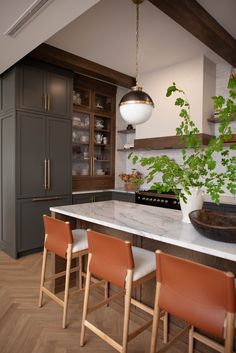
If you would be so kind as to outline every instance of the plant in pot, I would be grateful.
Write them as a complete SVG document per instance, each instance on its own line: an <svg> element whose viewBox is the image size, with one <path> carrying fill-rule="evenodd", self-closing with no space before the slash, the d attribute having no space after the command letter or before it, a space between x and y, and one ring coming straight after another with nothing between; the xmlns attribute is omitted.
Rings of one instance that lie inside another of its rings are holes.
<svg viewBox="0 0 236 353"><path fill-rule="evenodd" d="M202 146L201 142L198 136L199 131L191 118L190 111L190 105L187 99L184 91L178 88L175 83L167 89L166 97L170 97L173 94L179 94L175 101L175 105L180 107L180 113L181 123L176 129L176 135L179 136L182 146L182 162L178 163L167 155L147 157L139 157L136 155L130 154L128 158L132 159L133 164L140 163L141 166L147 168L147 174L143 179L148 183L153 182L151 188L160 192L173 190L179 198L183 215L183 222L190 222L188 215L193 210L202 208L203 202L203 192L209 194L212 201L219 205L220 201L220 195L225 192L224 187L235 195L236 191L236 156L231 152L236 149L236 143L232 144L226 149L224 144L232 138L232 130L230 124L232 117L236 120L236 76L231 74L228 86L229 90L229 98L226 99L221 96L213 96L215 110L219 110L219 119L218 136L213 136L207 146ZM157 175L161 176L161 182L154 182L153 180ZM217 164L221 163L221 170L217 171Z"/></svg>
<svg viewBox="0 0 236 353"><path fill-rule="evenodd" d="M140 172L135 169L132 169L132 172L129 174L125 173L121 173L119 176L124 183L124 187L126 191L134 191L138 190L138 189L143 182L142 175Z"/></svg>

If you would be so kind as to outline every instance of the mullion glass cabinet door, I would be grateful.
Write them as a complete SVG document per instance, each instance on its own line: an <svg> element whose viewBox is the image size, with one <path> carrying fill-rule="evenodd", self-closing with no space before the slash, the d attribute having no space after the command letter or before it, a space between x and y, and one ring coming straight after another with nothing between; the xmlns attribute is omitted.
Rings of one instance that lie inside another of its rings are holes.
<svg viewBox="0 0 236 353"><path fill-rule="evenodd" d="M111 176L111 143L112 145L111 136L111 118L98 115L95 115L94 118L94 175L99 176Z"/></svg>
<svg viewBox="0 0 236 353"><path fill-rule="evenodd" d="M90 129L91 119L90 114L81 112L74 112L72 123L72 175L77 176L82 176L87 177L91 175L91 168L92 170L91 161L91 154L90 133Z"/></svg>

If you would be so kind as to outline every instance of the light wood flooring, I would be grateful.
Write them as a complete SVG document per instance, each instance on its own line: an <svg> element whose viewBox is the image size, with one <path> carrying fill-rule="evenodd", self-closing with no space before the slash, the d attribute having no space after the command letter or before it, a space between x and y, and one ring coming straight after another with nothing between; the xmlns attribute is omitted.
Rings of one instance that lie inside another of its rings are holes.
<svg viewBox="0 0 236 353"><path fill-rule="evenodd" d="M68 326L65 330L61 328L62 318L62 308L45 296L44 301L45 305L41 308L38 308L38 301L39 281L41 266L42 254L38 253L21 258L17 260L12 259L4 253L0 251L0 353L95 353L116 352L115 350L93 334L92 332L86 331L86 344L82 349L79 345L80 329L83 295L77 296L71 296L69 302ZM110 307L105 307L93 314L93 320L103 329L115 339L120 340L122 331L122 314ZM129 343L128 349L128 353L148 353L150 346L150 330L143 333ZM187 353L187 337L167 352L171 353ZM132 321L130 329L138 327ZM197 349L196 353L202 351Z"/></svg>

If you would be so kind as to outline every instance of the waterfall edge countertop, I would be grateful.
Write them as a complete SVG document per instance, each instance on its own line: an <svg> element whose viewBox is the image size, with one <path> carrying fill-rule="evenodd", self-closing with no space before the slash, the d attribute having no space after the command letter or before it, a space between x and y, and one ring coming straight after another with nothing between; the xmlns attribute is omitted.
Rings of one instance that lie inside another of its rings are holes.
<svg viewBox="0 0 236 353"><path fill-rule="evenodd" d="M155 240L211 255L229 260L236 261L236 243L231 243L219 242L206 238L196 231L191 224L181 223L182 216L181 211L143 205L132 203L112 200L92 203L79 204L55 207L51 207L49 211L53 212L104 226Z"/></svg>

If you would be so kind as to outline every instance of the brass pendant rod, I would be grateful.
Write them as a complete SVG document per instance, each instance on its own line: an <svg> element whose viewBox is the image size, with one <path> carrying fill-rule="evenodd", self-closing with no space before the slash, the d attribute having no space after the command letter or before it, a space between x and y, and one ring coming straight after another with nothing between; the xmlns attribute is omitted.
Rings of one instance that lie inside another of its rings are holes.
<svg viewBox="0 0 236 353"><path fill-rule="evenodd" d="M138 86L139 76L139 65L138 67L139 61L139 4L137 4L136 7L136 76L136 86Z"/></svg>

